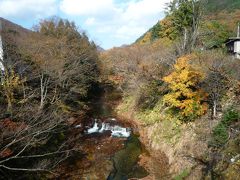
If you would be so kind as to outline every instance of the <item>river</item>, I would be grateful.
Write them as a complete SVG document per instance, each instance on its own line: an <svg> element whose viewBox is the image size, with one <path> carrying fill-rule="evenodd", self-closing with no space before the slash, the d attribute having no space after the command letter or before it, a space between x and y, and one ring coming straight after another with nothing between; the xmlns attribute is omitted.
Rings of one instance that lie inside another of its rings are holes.
<svg viewBox="0 0 240 180"><path fill-rule="evenodd" d="M117 117L113 107L115 107L120 97L119 94L111 89L105 89L98 100L97 99L93 105L93 110L90 114L87 124L79 124L75 126L77 131L78 127L85 129L79 139L79 149L84 152L74 157L65 165L63 172L68 172L63 174L62 173L61 179L75 179L98 180L125 180L133 178L138 179L148 176L148 172L142 167L138 165L139 156L145 151L136 133L136 130L133 131L132 125L121 120Z"/></svg>

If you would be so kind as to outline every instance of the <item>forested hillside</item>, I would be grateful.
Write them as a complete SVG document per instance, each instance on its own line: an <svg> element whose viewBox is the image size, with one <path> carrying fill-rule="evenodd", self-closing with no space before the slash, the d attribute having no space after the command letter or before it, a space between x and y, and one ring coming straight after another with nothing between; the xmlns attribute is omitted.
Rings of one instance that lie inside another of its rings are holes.
<svg viewBox="0 0 240 180"><path fill-rule="evenodd" d="M0 126L1 143L0 144L0 179L28 179L32 177L37 178L44 177L42 173L51 172L58 164L66 159L73 154L74 138L69 139L68 136L71 131L74 121L68 122L69 117L81 117L85 115L89 109L88 102L97 83L99 73L97 64L98 56L97 48L94 43L89 41L87 36L79 31L73 22L57 18L52 18L41 21L34 31L24 29L8 21L1 19L2 23L2 29L1 34L3 41L3 49L4 55L3 60L4 70L1 74L0 111L1 115Z"/></svg>
<svg viewBox="0 0 240 180"><path fill-rule="evenodd" d="M195 0L173 0L166 8L166 17L160 21L134 43L130 45L104 50L91 41L84 32L80 31L74 22L56 17L41 20L31 31L1 18L2 29L0 33L3 43L3 57L1 61L4 67L0 73L0 179L59 179L122 180L131 179L154 180L180 180L223 179L236 180L240 178L240 60L237 55L227 49L225 44L228 39L236 36L240 13L240 0L211 0L207 1Z"/></svg>
<svg viewBox="0 0 240 180"><path fill-rule="evenodd" d="M152 178L159 179L236 179L240 178L239 173L240 152L239 141L240 100L239 91L240 75L239 71L240 61L226 52L225 43L228 38L236 35L237 25L239 21L239 10L236 5L238 1L215 1L210 1L206 4L198 0L184 1L179 0L169 5L166 17L152 28L135 43L129 47L115 48L101 54L103 74L106 81L114 84L123 93L123 101L116 110L119 114L134 120L140 130L142 140L149 150L151 157L147 166ZM169 171L165 172L158 163L166 157L165 166L169 166ZM215 3L218 11L212 9L212 13L206 12L206 8L212 8ZM222 10L223 6L227 8ZM160 152L166 155L162 156Z"/></svg>
<svg viewBox="0 0 240 180"><path fill-rule="evenodd" d="M200 33L204 34L212 32L214 37L211 36L209 40L205 40L209 38L209 37L202 40L204 45L206 44L206 47L209 48L216 46L222 45L228 37L236 33L236 24L239 20L240 2L237 0L225 0L221 1L217 0L206 0L208 1L203 0L203 11L204 13L202 17L203 21L200 25L201 26ZM140 44L152 42L159 39L168 37L171 40L177 38L172 35L171 30L172 32L171 23L171 18L168 14L164 19L160 21L139 38L135 42Z"/></svg>

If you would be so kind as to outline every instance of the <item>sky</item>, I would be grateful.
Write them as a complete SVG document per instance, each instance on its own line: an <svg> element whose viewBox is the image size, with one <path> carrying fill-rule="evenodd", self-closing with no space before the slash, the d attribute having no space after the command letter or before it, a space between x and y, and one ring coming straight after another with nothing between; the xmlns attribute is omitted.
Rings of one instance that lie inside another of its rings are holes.
<svg viewBox="0 0 240 180"><path fill-rule="evenodd" d="M170 2L170 0L0 0L0 16L24 27L30 29L41 20L52 16L56 16L73 21L74 21L81 31L85 31L88 36L92 40L98 45L105 49L110 49L110 48L133 43L138 38L161 19L164 17L164 11L166 4Z"/></svg>

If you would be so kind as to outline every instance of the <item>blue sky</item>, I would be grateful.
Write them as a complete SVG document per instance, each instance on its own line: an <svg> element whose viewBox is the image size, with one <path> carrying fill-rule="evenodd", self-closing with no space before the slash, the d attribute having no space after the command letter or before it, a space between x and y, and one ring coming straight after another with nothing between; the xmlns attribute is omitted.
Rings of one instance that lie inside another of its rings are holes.
<svg viewBox="0 0 240 180"><path fill-rule="evenodd" d="M85 31L92 40L105 49L107 49L125 44L130 44L134 41L156 23L160 19L164 17L164 9L170 0L0 0L0 16L23 26L27 28L32 28L33 25L38 23L42 19L50 17L54 15L74 21L79 28Z"/></svg>

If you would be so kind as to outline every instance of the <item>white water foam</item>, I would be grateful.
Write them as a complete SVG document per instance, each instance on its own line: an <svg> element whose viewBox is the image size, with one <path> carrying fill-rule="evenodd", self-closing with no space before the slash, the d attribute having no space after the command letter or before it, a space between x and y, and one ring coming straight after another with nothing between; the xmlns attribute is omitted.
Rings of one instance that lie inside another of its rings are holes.
<svg viewBox="0 0 240 180"><path fill-rule="evenodd" d="M81 128L81 124L77 125L76 124L75 128Z"/></svg>
<svg viewBox="0 0 240 180"><path fill-rule="evenodd" d="M99 132L99 130L97 120L95 120L94 126L86 131L88 132L86 133L90 134L94 133Z"/></svg>
<svg viewBox="0 0 240 180"><path fill-rule="evenodd" d="M125 128L118 125L113 125L113 126L109 123L98 123L96 119L95 122L92 128L91 128L87 130L87 134L98 133L102 133L106 131L111 131L111 136L113 137L117 137L121 138L128 137L131 135L131 130L129 128Z"/></svg>

